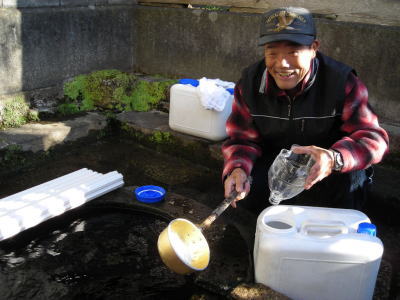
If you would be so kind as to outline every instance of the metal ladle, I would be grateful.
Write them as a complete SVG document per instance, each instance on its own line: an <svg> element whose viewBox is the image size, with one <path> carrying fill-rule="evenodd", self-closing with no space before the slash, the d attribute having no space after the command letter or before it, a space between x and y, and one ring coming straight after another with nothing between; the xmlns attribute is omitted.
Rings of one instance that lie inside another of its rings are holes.
<svg viewBox="0 0 400 300"><path fill-rule="evenodd" d="M194 271L199 271L203 270L208 266L210 257L210 250L206 239L202 233L202 231L208 228L227 208L237 196L237 192L233 191L229 197L223 200L221 204L198 226L188 220L181 218L176 219L170 222L168 226L161 232L157 244L159 253L162 260L167 267L178 274L188 274Z"/></svg>

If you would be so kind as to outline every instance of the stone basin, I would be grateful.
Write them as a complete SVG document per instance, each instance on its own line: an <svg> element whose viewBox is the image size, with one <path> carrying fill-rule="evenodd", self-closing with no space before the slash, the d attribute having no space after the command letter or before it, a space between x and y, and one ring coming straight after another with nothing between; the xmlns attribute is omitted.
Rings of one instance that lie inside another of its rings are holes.
<svg viewBox="0 0 400 300"><path fill-rule="evenodd" d="M133 187L118 190L101 197L79 208L47 221L14 237L0 243L0 299L182 299L208 295L208 297L227 296L230 291L241 283L251 281L252 273L251 257L247 243L236 226L231 222L216 222L205 234L211 250L210 265L205 271L184 276L173 273L163 264L158 254L156 243L160 233L167 225L169 221L178 216L188 218L195 222L210 213L210 209L178 195L171 194L161 203L151 205L139 203L132 194Z"/></svg>

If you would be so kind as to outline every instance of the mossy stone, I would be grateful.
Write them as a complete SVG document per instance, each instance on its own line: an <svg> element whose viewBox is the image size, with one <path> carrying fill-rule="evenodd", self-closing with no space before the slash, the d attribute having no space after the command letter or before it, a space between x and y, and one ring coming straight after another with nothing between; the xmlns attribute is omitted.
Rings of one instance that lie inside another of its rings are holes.
<svg viewBox="0 0 400 300"><path fill-rule="evenodd" d="M2 104L2 107L0 111L0 129L3 129L13 127L18 127L27 123L31 121L35 121L39 120L37 112L31 110L29 106L25 101L23 97L16 97L5 100Z"/></svg>
<svg viewBox="0 0 400 300"><path fill-rule="evenodd" d="M98 109L103 110L134 111L148 111L156 107L159 102L168 98L169 88L177 80L164 80L160 79L154 80L149 80L127 73L116 70L102 70L93 72L87 75L80 75L64 85L64 94L66 97L66 102L62 104L58 107L58 112L62 114L67 114Z"/></svg>

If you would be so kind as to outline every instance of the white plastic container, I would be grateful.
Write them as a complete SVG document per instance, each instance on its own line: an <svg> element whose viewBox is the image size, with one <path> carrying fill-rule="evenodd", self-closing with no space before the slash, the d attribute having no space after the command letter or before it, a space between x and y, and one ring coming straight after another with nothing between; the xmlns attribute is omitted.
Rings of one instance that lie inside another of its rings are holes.
<svg viewBox="0 0 400 300"><path fill-rule="evenodd" d="M174 84L170 90L170 100L169 123L170 128L176 131L214 141L219 141L225 139L227 136L225 124L231 112L232 101L233 97L227 102L223 111L219 112L218 111L205 109L202 105L195 87L189 84Z"/></svg>
<svg viewBox="0 0 400 300"><path fill-rule="evenodd" d="M371 222L366 215L356 210L282 205L268 207L258 216L254 250L255 280L293 299L343 300L372 299L377 276L383 252L383 245L379 238L366 234L357 233L357 228L361 222Z"/></svg>

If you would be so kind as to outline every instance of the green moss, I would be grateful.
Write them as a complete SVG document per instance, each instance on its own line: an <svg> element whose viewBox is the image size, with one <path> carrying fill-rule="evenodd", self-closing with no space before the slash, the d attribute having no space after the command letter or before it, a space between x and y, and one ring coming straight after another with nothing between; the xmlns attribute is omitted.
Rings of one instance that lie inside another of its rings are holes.
<svg viewBox="0 0 400 300"><path fill-rule="evenodd" d="M170 86L177 82L176 80L160 81L153 81L141 80L139 79L136 83L130 95L124 94L123 95L122 90L115 90L115 96L119 101L123 103L125 110L142 111L148 111L156 107L159 102L168 98L168 95Z"/></svg>
<svg viewBox="0 0 400 300"><path fill-rule="evenodd" d="M156 131L149 137L150 141L160 144L171 143L172 141L172 137L170 133L168 132Z"/></svg>
<svg viewBox="0 0 400 300"><path fill-rule="evenodd" d="M57 106L57 112L61 114L62 115L66 115L78 113L80 110L77 104L73 103L63 103Z"/></svg>
<svg viewBox="0 0 400 300"><path fill-rule="evenodd" d="M205 5L203 8L203 9L213 11L224 11L229 10L225 7L219 6L209 5Z"/></svg>
<svg viewBox="0 0 400 300"><path fill-rule="evenodd" d="M88 75L80 75L64 85L64 94L68 99L67 104L74 103L80 111L84 111L93 110L97 108L109 109L113 109L113 107L118 101L113 95L115 89L122 89L123 93L130 89L136 80L136 76L121 72L117 70L102 70L93 72Z"/></svg>
<svg viewBox="0 0 400 300"><path fill-rule="evenodd" d="M156 131L152 132L151 134L143 132L132 127L126 123L120 123L120 133L122 137L135 140L142 145L150 148L162 153L167 153L173 156L181 157L190 161L196 162L201 161L204 166L215 168L221 169L221 162L210 155L209 147L209 143L197 140L190 142L184 140L168 132Z"/></svg>
<svg viewBox="0 0 400 300"><path fill-rule="evenodd" d="M25 101L23 97L15 97L17 98L8 99L4 101L3 105L4 105L2 110L0 113L1 115L0 120L0 129L8 128L13 127L17 127L25 124L30 121L35 121L39 120L37 112L31 111L28 104Z"/></svg>
<svg viewBox="0 0 400 300"><path fill-rule="evenodd" d="M89 110L98 107L108 109L112 109L115 102L119 100L114 98L114 90L119 88L125 93L129 90L134 83L137 78L133 75L129 75L116 70L104 70L91 73L87 78L85 88L83 91L83 110Z"/></svg>
<svg viewBox="0 0 400 300"><path fill-rule="evenodd" d="M64 86L64 94L68 97L73 100L78 100L78 97L80 97L82 93L82 92L85 88L86 75L79 75L74 78L71 82L67 82Z"/></svg>
<svg viewBox="0 0 400 300"><path fill-rule="evenodd" d="M169 81L159 82L151 82L143 80L137 81L137 83L131 95L129 96L122 97L122 102L126 104L127 110L142 111L148 111L156 106L162 99L166 99L168 90L167 87L173 84Z"/></svg>
<svg viewBox="0 0 400 300"><path fill-rule="evenodd" d="M91 73L87 75L82 75L75 77L72 81L65 84L64 89L64 93L67 98L67 104L74 104L78 110L82 111L95 110L93 109L128 111L147 111L157 106L160 101L168 98L169 87L176 82L176 80L162 81L149 81L141 79L134 75L115 70L104 70ZM63 106L58 111L69 111L76 112L73 106Z"/></svg>
<svg viewBox="0 0 400 300"><path fill-rule="evenodd" d="M20 145L17 145L13 144L15 145L10 145L1 151L0 158L1 156L0 165L1 169L6 170L14 169L18 169L26 164L26 156L22 149Z"/></svg>
<svg viewBox="0 0 400 300"><path fill-rule="evenodd" d="M225 6L206 5L194 5L195 8L198 8L203 10L212 11L216 11L220 12L225 11L229 11L229 7Z"/></svg>

